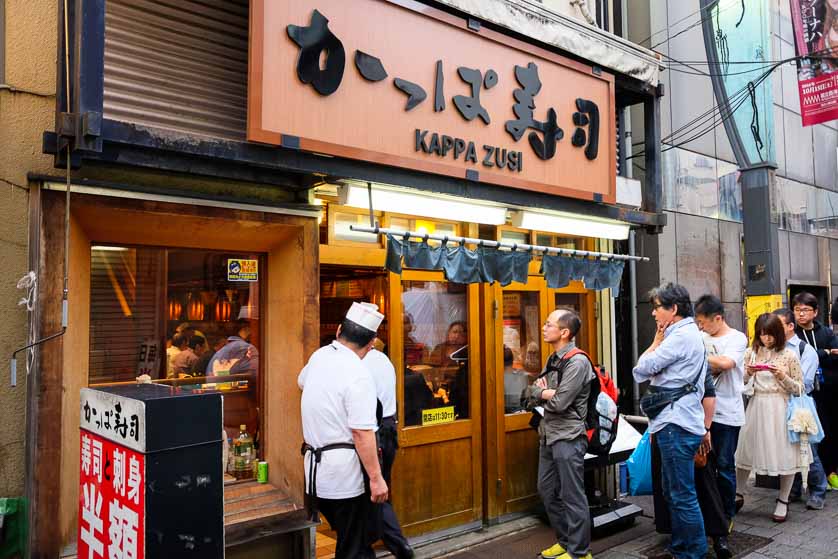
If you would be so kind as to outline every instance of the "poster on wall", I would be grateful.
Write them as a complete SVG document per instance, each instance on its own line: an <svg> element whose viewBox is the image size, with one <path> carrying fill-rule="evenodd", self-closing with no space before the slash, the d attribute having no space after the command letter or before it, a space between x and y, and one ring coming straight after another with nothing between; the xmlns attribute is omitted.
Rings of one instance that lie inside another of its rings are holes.
<svg viewBox="0 0 838 559"><path fill-rule="evenodd" d="M838 0L790 0L792 20L797 56L802 57L797 59L799 94L803 127L838 119Z"/></svg>

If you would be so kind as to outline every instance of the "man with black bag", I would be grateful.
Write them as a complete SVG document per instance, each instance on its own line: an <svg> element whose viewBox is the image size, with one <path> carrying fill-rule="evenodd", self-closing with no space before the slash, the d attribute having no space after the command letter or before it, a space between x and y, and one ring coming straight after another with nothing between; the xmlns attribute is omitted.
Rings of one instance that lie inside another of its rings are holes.
<svg viewBox="0 0 838 559"><path fill-rule="evenodd" d="M705 529L696 493L694 466L694 457L702 442L709 443L710 429L705 424L705 413L701 402L704 392L704 384L707 367L705 348L702 336L693 318L693 308L688 291L681 285L669 283L650 292L650 301L657 328L653 342L639 359L632 374L638 383L651 381L640 406L650 419L649 432L654 437L661 454L663 492L670 510L672 538L668 554L679 559L703 559L707 551Z"/></svg>
<svg viewBox="0 0 838 559"><path fill-rule="evenodd" d="M590 558L590 516L584 484L584 458L588 445L585 422L590 385L595 376L589 360L583 353L564 358L575 346L574 339L581 326L581 320L574 311L559 309L550 314L542 329L544 341L553 346L554 350L541 376L528 390L528 409L539 405L544 411L538 429L540 443L539 450L538 488L551 524L557 536L557 543L541 552L543 559L553 559L560 556L564 559Z"/></svg>

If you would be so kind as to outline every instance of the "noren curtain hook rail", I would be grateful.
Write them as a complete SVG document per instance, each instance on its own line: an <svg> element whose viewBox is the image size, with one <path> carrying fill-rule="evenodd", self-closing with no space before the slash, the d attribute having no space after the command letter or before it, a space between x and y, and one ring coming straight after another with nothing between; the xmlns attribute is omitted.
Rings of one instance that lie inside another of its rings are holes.
<svg viewBox="0 0 838 559"><path fill-rule="evenodd" d="M646 262L651 261L649 257L634 256L618 254L588 251L545 246L513 243L446 235L438 235L378 227L369 227L350 225L350 230L365 233L391 235L405 239L416 238L426 241L430 239L448 242L475 244L481 246L498 248L502 247L514 250L543 252L545 254L613 259L617 260Z"/></svg>

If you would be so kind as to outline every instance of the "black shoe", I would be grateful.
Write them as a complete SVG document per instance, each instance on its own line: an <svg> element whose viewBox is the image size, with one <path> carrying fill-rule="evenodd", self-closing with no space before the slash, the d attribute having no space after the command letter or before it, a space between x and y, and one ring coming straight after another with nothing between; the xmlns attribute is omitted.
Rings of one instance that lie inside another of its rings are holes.
<svg viewBox="0 0 838 559"><path fill-rule="evenodd" d="M743 494L737 493L735 496L735 510L737 514L743 507L745 503L745 499Z"/></svg>
<svg viewBox="0 0 838 559"><path fill-rule="evenodd" d="M734 556L728 545L727 537L719 537L714 539L713 548L717 559L730 559Z"/></svg>
<svg viewBox="0 0 838 559"><path fill-rule="evenodd" d="M392 552L397 559L412 559L415 557L415 553L413 549L409 544L406 543L398 549Z"/></svg>

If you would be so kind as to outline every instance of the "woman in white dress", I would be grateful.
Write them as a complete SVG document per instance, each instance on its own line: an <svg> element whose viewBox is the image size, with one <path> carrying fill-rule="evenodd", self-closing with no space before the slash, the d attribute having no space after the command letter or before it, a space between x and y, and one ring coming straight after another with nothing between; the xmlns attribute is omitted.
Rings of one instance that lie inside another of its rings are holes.
<svg viewBox="0 0 838 559"><path fill-rule="evenodd" d="M791 394L799 394L802 389L803 377L797 356L785 347L785 334L782 323L777 316L767 313L759 316L755 324L755 335L751 346L746 352L744 358L746 383L752 382L753 395L746 410L746 422L740 433L735 459L737 471L737 497L742 497L751 471L761 475L776 476L780 477L780 489L772 519L776 522L785 522L788 511L788 499L794 476L804 465L798 444L790 444L786 422L788 399Z"/></svg>

